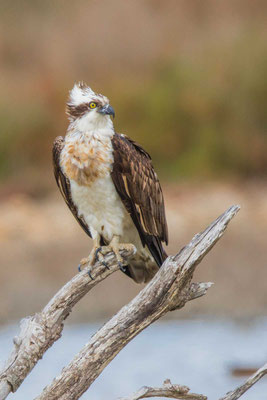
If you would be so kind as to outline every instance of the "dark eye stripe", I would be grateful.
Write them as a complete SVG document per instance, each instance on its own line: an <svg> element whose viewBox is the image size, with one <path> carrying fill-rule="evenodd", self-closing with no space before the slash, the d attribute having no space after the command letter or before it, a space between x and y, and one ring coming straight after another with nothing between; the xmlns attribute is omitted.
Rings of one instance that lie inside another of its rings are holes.
<svg viewBox="0 0 267 400"><path fill-rule="evenodd" d="M74 104L68 103L67 102L66 111L67 115L68 115L74 119L82 117L85 113L96 108L100 103L100 102L96 100L93 100L89 103L83 103L77 106L72 105ZM90 103L94 103L97 105L95 107L91 109L90 107Z"/></svg>
<svg viewBox="0 0 267 400"><path fill-rule="evenodd" d="M88 110L88 104L84 103L77 106L72 105L74 104L69 104L68 102L66 109L67 114L70 116L74 118L77 118L83 116Z"/></svg>

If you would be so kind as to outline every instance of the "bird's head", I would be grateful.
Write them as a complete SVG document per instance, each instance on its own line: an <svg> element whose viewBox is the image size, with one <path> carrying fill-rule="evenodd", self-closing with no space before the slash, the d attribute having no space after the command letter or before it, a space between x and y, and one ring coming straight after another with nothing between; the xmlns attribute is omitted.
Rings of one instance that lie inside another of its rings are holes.
<svg viewBox="0 0 267 400"><path fill-rule="evenodd" d="M107 126L113 126L109 116L115 117L115 113L113 108L109 104L108 98L100 94L95 93L91 88L82 82L74 85L73 89L70 92L69 100L68 100L66 108L66 112L71 122L73 123L77 122L83 129L87 129L104 128Z"/></svg>

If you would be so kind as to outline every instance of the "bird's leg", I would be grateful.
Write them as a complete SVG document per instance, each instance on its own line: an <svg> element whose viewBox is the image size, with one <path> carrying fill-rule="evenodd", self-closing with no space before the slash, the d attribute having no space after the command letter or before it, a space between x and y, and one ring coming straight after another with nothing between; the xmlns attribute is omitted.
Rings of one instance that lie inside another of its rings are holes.
<svg viewBox="0 0 267 400"><path fill-rule="evenodd" d="M110 252L113 252L117 260L119 266L122 271L124 272L126 270L122 267L125 263L124 258L120 255L120 251L126 249L124 250L132 251L134 246L132 244L128 243L119 243L119 237L118 235L114 235L109 245L105 246L101 246L96 252L96 256L101 263L104 259L104 255Z"/></svg>
<svg viewBox="0 0 267 400"><path fill-rule="evenodd" d="M93 240L93 247L88 257L86 258L81 259L80 263L78 267L78 270L81 271L82 267L86 264L88 263L91 267L98 259L97 256L97 251L100 247L100 235L97 235ZM90 274L90 272L89 271L89 276L93 279Z"/></svg>

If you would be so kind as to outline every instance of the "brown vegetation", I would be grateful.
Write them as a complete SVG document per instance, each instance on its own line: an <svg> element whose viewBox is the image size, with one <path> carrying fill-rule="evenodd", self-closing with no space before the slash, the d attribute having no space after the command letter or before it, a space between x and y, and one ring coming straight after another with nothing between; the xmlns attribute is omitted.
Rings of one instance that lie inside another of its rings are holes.
<svg viewBox="0 0 267 400"><path fill-rule="evenodd" d="M26 176L34 191L51 189L50 148L54 137L65 132L67 124L64 109L68 91L76 80L84 80L96 90L104 93L109 97L116 111L115 125L118 131L123 131L145 145L164 175L170 179L175 177L212 176L234 174L243 176L262 174L267 172L266 110L267 90L265 75L267 63L265 14L267 10L266 2L242 0L224 2L175 0L133 1L66 1L60 0L53 3L27 1L1 2L0 63L2 81L0 99L1 132L0 139L0 173L3 178L13 178L16 184Z"/></svg>

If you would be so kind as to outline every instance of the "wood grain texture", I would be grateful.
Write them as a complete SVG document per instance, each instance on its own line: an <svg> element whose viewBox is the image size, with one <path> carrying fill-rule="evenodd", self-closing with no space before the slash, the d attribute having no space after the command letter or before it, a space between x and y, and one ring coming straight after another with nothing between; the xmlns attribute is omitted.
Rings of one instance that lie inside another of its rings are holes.
<svg viewBox="0 0 267 400"><path fill-rule="evenodd" d="M125 345L144 329L169 311L181 308L189 301L205 294L210 284L191 283L192 277L196 267L202 259L211 249L223 234L229 222L239 210L239 206L233 206L218 218L203 232L194 236L191 242L174 257L168 257L156 275L150 282L129 304L125 306L95 334L62 372L35 400L74 400L79 398L90 386L103 370Z"/></svg>
<svg viewBox="0 0 267 400"><path fill-rule="evenodd" d="M164 381L164 382L162 387L149 387L145 386L143 387L135 393L128 397L122 398L117 399L120 400L138 400L146 398L157 397L162 397L175 399L186 400L207 400L207 397L203 395L194 393L190 393L190 389L186 386L179 385L171 383L169 379Z"/></svg>
<svg viewBox="0 0 267 400"><path fill-rule="evenodd" d="M223 397L218 400L236 400L239 398L249 389L260 379L265 375L267 374L267 363L259 369L252 375L241 385L234 390L230 392L229 392ZM264 398L263 396L262 399Z"/></svg>
<svg viewBox="0 0 267 400"><path fill-rule="evenodd" d="M12 353L6 363L0 374L0 400L5 399L10 392L15 392L48 348L52 346L55 341L60 338L64 326L64 322L77 302L97 284L119 269L114 253L110 253L105 256L105 261L109 264L109 269L105 268L102 264L97 263L90 269L93 280L88 275L89 268L87 267L64 286L59 291L49 302L40 313L22 320L20 324L20 334L13 339L14 345ZM122 257L130 257L135 251L134 246L132 251L121 251Z"/></svg>
<svg viewBox="0 0 267 400"><path fill-rule="evenodd" d="M205 294L212 283L191 283L192 277L196 267L202 259L211 249L224 232L228 224L238 211L239 206L232 206L218 218L203 232L194 236L191 242L174 257L169 257L154 278L128 305L123 307L112 319L97 332L75 358L37 399L55 400L59 399L77 399L84 393L105 367L125 345L143 329L167 312L184 306L187 301L193 300ZM110 253L106 255L105 260L111 265L109 270L97 263L93 268L92 272L94 280L89 279L88 268L76 276L61 289L40 313L22 320L20 334L14 338L14 349L5 366L0 373L0 400L4 400L12 392L16 391L26 377L44 353L61 335L65 320L76 303L91 289L102 280L118 269L114 255ZM142 398L163 396L169 398L177 398L191 400L205 400L205 396L189 392L187 387L179 385L173 385L168 381L160 388L143 387L133 395L123 400L137 400ZM224 396L219 400L235 400L239 398L252 386L267 373L267 363L238 387ZM131 256L131 252L123 252L124 257Z"/></svg>

